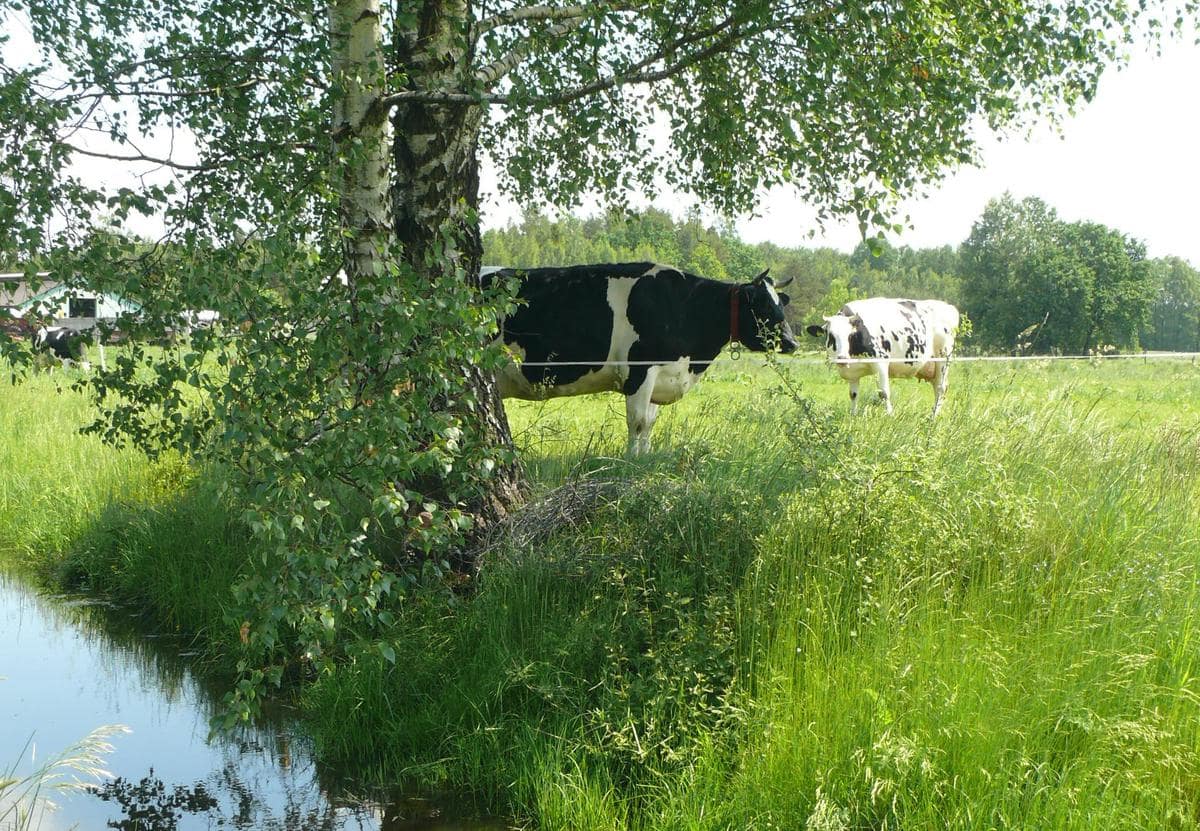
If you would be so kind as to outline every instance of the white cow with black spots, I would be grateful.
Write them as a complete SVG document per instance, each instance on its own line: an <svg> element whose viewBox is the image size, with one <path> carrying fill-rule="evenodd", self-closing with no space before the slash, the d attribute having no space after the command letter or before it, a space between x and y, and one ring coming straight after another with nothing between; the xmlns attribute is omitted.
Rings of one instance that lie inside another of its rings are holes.
<svg viewBox="0 0 1200 831"><path fill-rule="evenodd" d="M835 315L824 317L824 325L808 325L807 332L811 335L824 338L839 374L848 381L852 415L856 411L860 379L871 374L876 375L880 396L888 413L892 413L890 377L914 377L930 381L934 388L933 416L937 415L947 387L949 364L960 319L959 311L952 305L941 301L882 298L870 298L849 302Z"/></svg>

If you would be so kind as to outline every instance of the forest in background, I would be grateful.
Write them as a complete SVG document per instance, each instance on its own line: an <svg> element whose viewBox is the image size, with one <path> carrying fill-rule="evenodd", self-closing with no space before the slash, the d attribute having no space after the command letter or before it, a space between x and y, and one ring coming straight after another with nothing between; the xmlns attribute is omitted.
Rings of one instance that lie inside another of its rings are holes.
<svg viewBox="0 0 1200 831"><path fill-rule="evenodd" d="M652 261L675 265L689 272L721 280L746 281L768 266L775 281L791 278L789 314L794 324L814 321L858 297L883 296L942 299L955 304L971 318L975 332L968 347L984 352L1077 353L1110 349L1200 351L1200 272L1180 257L1147 259L1144 244L1114 229L1092 222L1065 222L1041 199L1004 196L991 200L961 246L916 249L879 240L865 241L849 254L829 248L786 247L771 243L750 244L741 240L731 222L706 223L696 211L678 219L661 210L554 219L532 210L517 223L484 232L484 263L516 268L605 262Z"/></svg>

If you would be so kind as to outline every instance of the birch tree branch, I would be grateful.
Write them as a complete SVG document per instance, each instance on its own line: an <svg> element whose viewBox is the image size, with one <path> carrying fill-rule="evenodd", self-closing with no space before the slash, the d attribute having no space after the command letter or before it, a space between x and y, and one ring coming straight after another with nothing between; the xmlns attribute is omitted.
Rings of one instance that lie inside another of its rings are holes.
<svg viewBox="0 0 1200 831"><path fill-rule="evenodd" d="M720 23L697 32L690 33L679 38L617 74L578 88L536 100L535 104L550 105L572 101L603 90L622 85L653 81L686 67L730 45L728 37L669 68L653 73L642 73L646 68L688 45L720 33L737 23L733 16ZM400 103L453 104L509 104L508 96L490 93L472 93L450 90L408 90L382 97L380 106L390 107ZM517 66L527 57L533 45L526 42L513 49L509 54L477 72L474 79L485 87L501 78ZM571 19L552 28L547 34L552 37L565 34L581 25L582 19Z"/></svg>
<svg viewBox="0 0 1200 831"><path fill-rule="evenodd" d="M453 90L405 90L379 98L376 106L388 109L398 104L409 103L457 105L466 104L509 104L508 96L489 93L471 93Z"/></svg>
<svg viewBox="0 0 1200 831"><path fill-rule="evenodd" d="M730 46L738 38L727 36L672 66L653 72L644 72L647 68L686 47L701 40L717 35L730 28L735 29L731 34L736 35L737 18L732 15L719 23L700 31L685 34L622 71L613 75L572 90L565 91L539 99L539 103L549 105L569 102L617 86L649 82L662 79Z"/></svg>
<svg viewBox="0 0 1200 831"><path fill-rule="evenodd" d="M706 29L685 34L642 60L615 74L576 88L533 99L530 103L534 106L553 106L571 102L616 87L652 83L671 77L708 58L734 48L738 43L753 36L813 22L832 13L835 8L831 5L818 11L798 16L777 19L769 24L746 28L743 21L734 14ZM651 66L670 57L686 47L716 35L723 35L707 46L678 59L673 63L658 70L648 70Z"/></svg>
<svg viewBox="0 0 1200 831"><path fill-rule="evenodd" d="M735 27L730 32L710 45L679 60L661 69L653 71L639 71L634 66L622 73L607 77L575 89L536 99L530 103L534 106L554 106L571 102L616 87L651 83L671 77L715 54L723 52L748 35ZM644 61L637 66L643 66L655 62L664 56L660 55L651 60Z"/></svg>
<svg viewBox="0 0 1200 831"><path fill-rule="evenodd" d="M557 106L617 87L652 83L671 77L706 59L731 49L743 40L765 32L810 23L833 12L831 5L807 14L776 19L769 24L747 28L736 13L709 27L684 34L621 71L578 87L557 92L527 101L534 107ZM505 105L511 102L510 96L488 92L466 92L459 90L406 90L381 98L379 104L388 108L400 103ZM477 71L473 79L485 89L491 87L527 59L537 44L531 41L523 41L503 57ZM546 31L542 37L550 39L568 34L585 23L587 17L569 17ZM650 69L656 64L669 59L688 47L713 37L718 38L702 48L689 53L658 69ZM507 13L513 15L525 11L526 19L538 19L532 10L548 10L552 7L532 6ZM615 3L612 8L632 8L636 4ZM576 7L553 7L558 11Z"/></svg>
<svg viewBox="0 0 1200 831"><path fill-rule="evenodd" d="M222 166L217 164L191 164L175 161L169 158L154 157L142 154L123 155L106 153L84 149L65 141L56 141L55 143L64 147L74 153L91 157L128 162L144 162L157 164L169 168L186 171L204 171L216 169Z"/></svg>
<svg viewBox="0 0 1200 831"><path fill-rule="evenodd" d="M596 6L579 5L560 7L545 5L533 5L515 9L488 17L478 23L475 28L476 37L495 29L525 21L552 20L559 20L582 17L595 12Z"/></svg>
<svg viewBox="0 0 1200 831"><path fill-rule="evenodd" d="M538 44L535 40L526 39L517 44L508 54L477 71L474 77L475 81L485 89L490 89L497 82L523 62ZM563 21L548 29L544 34L546 40L561 37L580 27L587 21L587 17L575 17Z"/></svg>

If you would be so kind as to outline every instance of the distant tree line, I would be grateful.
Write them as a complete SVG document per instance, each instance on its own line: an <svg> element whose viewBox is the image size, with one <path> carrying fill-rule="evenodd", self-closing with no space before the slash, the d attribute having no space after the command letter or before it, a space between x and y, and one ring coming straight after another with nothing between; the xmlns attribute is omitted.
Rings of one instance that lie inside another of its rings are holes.
<svg viewBox="0 0 1200 831"><path fill-rule="evenodd" d="M972 317L978 345L994 350L1086 352L1093 350L1138 348L1193 351L1200 348L1200 319L1197 315L1197 302L1200 298L1200 274L1180 258L1147 260L1144 244L1116 230L1094 222L1065 222L1043 201L1034 197L1018 201L1007 195L991 201L959 250L963 306Z"/></svg>
<svg viewBox="0 0 1200 831"><path fill-rule="evenodd" d="M790 314L796 324L833 313L850 299L871 296L938 298L958 305L973 321L972 349L991 352L1072 353L1113 348L1200 351L1200 272L1180 258L1147 259L1144 244L1118 231L1093 222L1064 222L1042 199L1005 196L991 200L961 246L923 249L896 247L878 239L860 244L850 255L830 248L785 247L770 243L750 244L741 240L729 222L706 223L693 211L679 220L656 208L632 214L614 213L583 219L568 216L557 220L528 211L518 223L484 232L484 263L520 267L648 260L672 264L691 272L716 279L742 282L768 267L777 280L792 278Z"/></svg>

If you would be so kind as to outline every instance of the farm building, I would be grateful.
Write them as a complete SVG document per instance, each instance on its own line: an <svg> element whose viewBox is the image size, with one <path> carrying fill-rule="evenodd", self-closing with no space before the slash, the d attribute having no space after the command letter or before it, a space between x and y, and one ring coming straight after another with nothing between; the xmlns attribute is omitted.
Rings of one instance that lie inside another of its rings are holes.
<svg viewBox="0 0 1200 831"><path fill-rule="evenodd" d="M99 292L77 287L73 288L52 277L48 272L38 272L39 283L35 288L30 285L23 273L0 274L0 311L16 317L22 317L32 310L42 319L51 321L55 325L80 330L91 329L98 321L115 319L118 315L135 313L140 310L140 305L110 292Z"/></svg>

